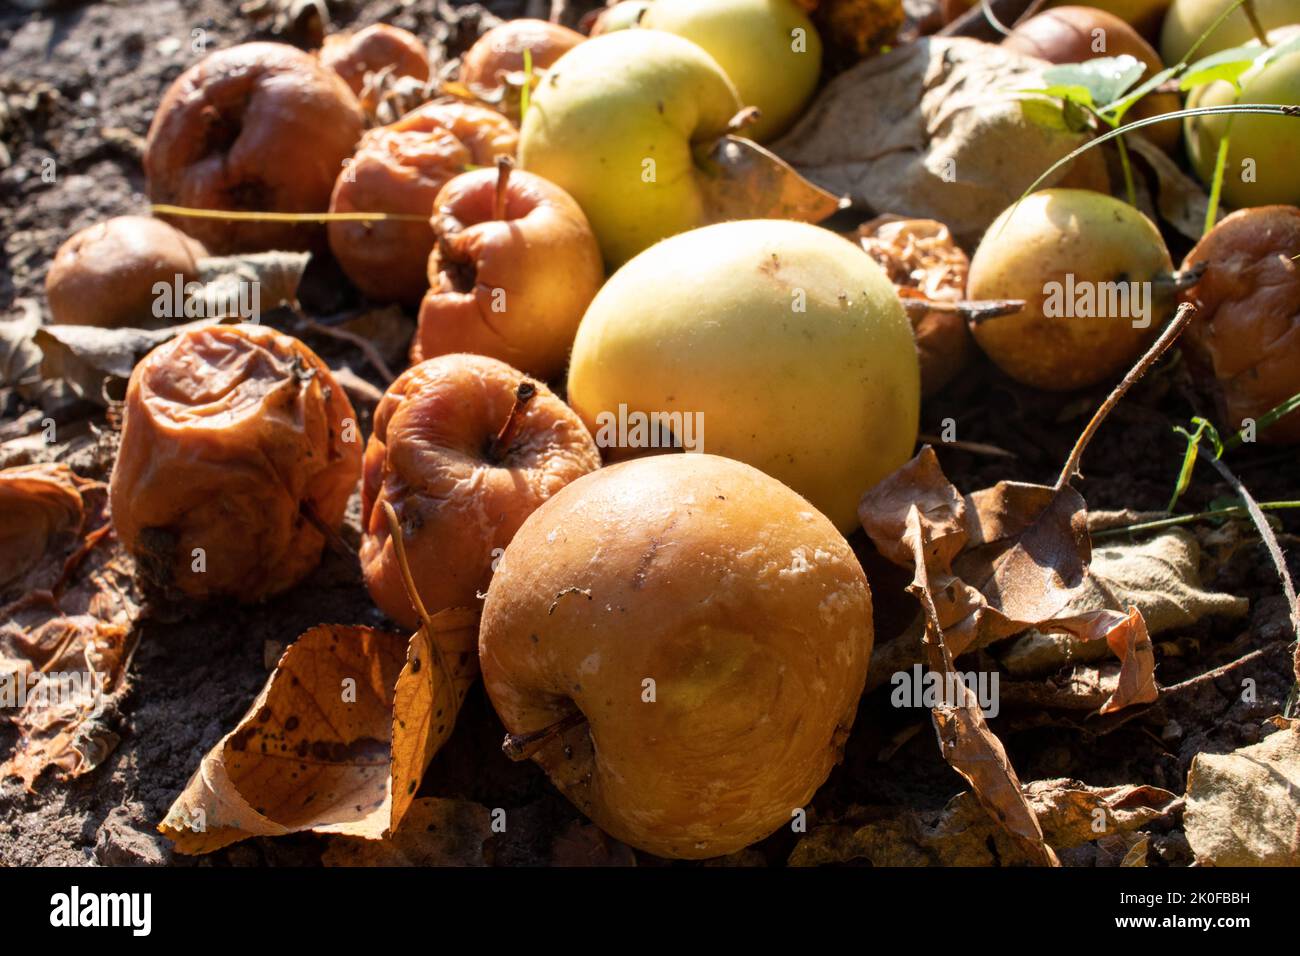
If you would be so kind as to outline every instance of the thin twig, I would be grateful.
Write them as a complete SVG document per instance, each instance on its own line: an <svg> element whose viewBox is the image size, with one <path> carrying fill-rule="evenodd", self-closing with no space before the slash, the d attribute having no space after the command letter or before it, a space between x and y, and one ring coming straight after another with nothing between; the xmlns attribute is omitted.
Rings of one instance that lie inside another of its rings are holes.
<svg viewBox="0 0 1300 956"><path fill-rule="evenodd" d="M1132 386L1143 376L1168 348L1188 324L1196 311L1190 303L1183 303L1172 320L1153 344L1110 394L1091 419L1074 446L1055 484L1055 489L1060 491L1079 473L1079 463L1085 449L1104 420Z"/></svg>
<svg viewBox="0 0 1300 956"><path fill-rule="evenodd" d="M932 300L927 298L907 297L901 300L909 317L918 318L930 313L955 313L965 320L980 323L987 320L1020 312L1025 307L1025 300L1019 299L995 300Z"/></svg>
<svg viewBox="0 0 1300 956"><path fill-rule="evenodd" d="M326 325L308 317L298 309L298 316L301 327L305 331L330 337L346 342L359 349L368 362L373 366L386 383L391 383L396 377L390 368L371 341L362 336L348 330Z"/></svg>
<svg viewBox="0 0 1300 956"><path fill-rule="evenodd" d="M523 734L507 734L502 745L503 752L513 761L521 761L529 758L553 739L569 730L582 724L588 719L580 710L576 710L552 724L535 731Z"/></svg>
<svg viewBox="0 0 1300 956"><path fill-rule="evenodd" d="M1231 506L1226 508L1160 519L1092 531L1091 536L1094 541L1106 537L1160 530L1215 519L1248 516L1250 511L1244 506ZM1261 511L1276 511L1300 508L1300 501L1258 502Z"/></svg>

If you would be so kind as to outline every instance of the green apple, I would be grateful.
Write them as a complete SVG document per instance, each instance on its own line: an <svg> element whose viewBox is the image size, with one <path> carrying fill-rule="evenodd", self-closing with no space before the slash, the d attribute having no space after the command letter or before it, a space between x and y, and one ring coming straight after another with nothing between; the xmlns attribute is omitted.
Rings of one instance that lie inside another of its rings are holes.
<svg viewBox="0 0 1300 956"><path fill-rule="evenodd" d="M555 62L536 91L522 122L519 153L521 166L557 184L577 200L592 226L608 265L617 266L660 239L706 223L706 208L692 146L721 137L741 106L733 85L715 60L696 44L661 30L624 30L596 37L575 47Z"/></svg>
<svg viewBox="0 0 1300 956"><path fill-rule="evenodd" d="M1222 191L1224 202L1236 208L1300 203L1300 118L1254 114L1230 116L1216 115L1189 117L1185 120L1189 158L1200 179L1208 186L1212 181L1220 142L1226 130L1230 137ZM1276 58L1240 77L1241 93L1229 82L1220 81L1194 89L1188 99L1188 108L1219 106L1235 103L1300 105L1300 50ZM1293 27L1270 32L1271 45L1294 41L1300 32Z"/></svg>
<svg viewBox="0 0 1300 956"><path fill-rule="evenodd" d="M747 462L798 491L845 533L855 527L860 494L908 460L916 442L919 410L919 364L910 324L886 273L857 246L821 227L784 220L744 220L717 224L683 233L649 248L614 274L594 299L580 324L571 359L567 398L611 458L657 450L636 439L635 425L650 420L668 426L677 445Z"/></svg>
<svg viewBox="0 0 1300 956"><path fill-rule="evenodd" d="M762 143L783 133L801 112L816 87L821 70L822 44L816 29L803 10L791 0L656 0L642 16L641 27L667 31L695 42L713 56L735 85L744 105L759 107L761 117L743 133Z"/></svg>
<svg viewBox="0 0 1300 956"><path fill-rule="evenodd" d="M1164 19L1160 41L1160 51L1166 66L1172 66L1187 56L1196 42L1236 0L1174 0ZM1196 51L1192 58L1197 60L1215 53L1246 44L1256 36L1245 13L1240 8L1233 11ZM1257 16L1266 31L1282 26L1300 22L1300 0L1254 0Z"/></svg>

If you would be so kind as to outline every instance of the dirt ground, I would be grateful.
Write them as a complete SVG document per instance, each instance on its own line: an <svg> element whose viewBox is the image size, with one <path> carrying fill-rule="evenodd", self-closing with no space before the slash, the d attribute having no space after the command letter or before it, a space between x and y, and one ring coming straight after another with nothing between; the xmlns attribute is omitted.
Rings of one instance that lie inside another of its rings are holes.
<svg viewBox="0 0 1300 956"><path fill-rule="evenodd" d="M241 718L283 645L317 622L384 624L350 563L330 552L314 575L287 595L259 607L154 608L145 623L132 668L132 692L117 718L120 743L98 771L66 784L44 776L30 794L14 781L0 782L0 864L286 865L318 863L327 841L313 836L250 840L199 859L177 855L154 829L203 756ZM210 45L224 46L269 35L240 14L234 1L176 0L80 4L26 2L48 8L38 16L6 6L0 14L0 92L6 105L0 161L0 316L11 316L25 297L43 302L44 271L59 244L72 232L97 220L145 208L140 152L152 112L167 85L191 62L191 31L204 30ZM1158 659L1157 677L1166 687L1260 649L1266 653L1217 680L1142 711L1124 724L1098 727L1085 720L1043 724L1006 710L994 723L1023 781L1066 776L1094 785L1145 783L1182 793L1193 754L1230 751L1260 739L1263 719L1280 711L1290 684L1289 636L1278 580L1263 547L1252 542L1211 573L1205 586L1250 598L1250 614L1238 620L1212 618L1159 639L1170 647ZM946 418L955 419L959 440L994 444L1016 455L1008 460L941 446L940 461L959 489L974 490L1004 479L1051 483L1102 392L1047 396L1018 387L981 362L923 409L922 432L938 435ZM512 764L498 750L504 731L480 687L474 688L451 740L427 773L420 795L460 797L504 809L523 824L492 840L486 854L496 864L550 862L558 836L583 820L531 763ZM1176 358L1145 379L1108 420L1085 457L1082 491L1092 509L1158 510L1165 507L1183 448L1171 427L1207 410ZM811 821L833 819L854 805L939 810L964 784L941 758L925 713L891 708L887 686L864 698L844 762L815 797ZM1233 468L1259 500L1295 498L1295 452L1259 446L1233 453ZM860 534L854 537L873 580L880 642L900 630L914 611L902 572L883 565ZM339 24L389 22L428 36L437 18L433 0L330 4ZM317 263L309 274L302 301L309 313L329 314L355 301L330 263ZM1187 865L1191 854L1176 819L1153 827L1151 865ZM788 856L796 837L786 829L725 863L778 866ZM1198 510L1229 490L1208 469L1198 470L1184 507ZM371 375L361 356L330 339L308 341L331 363ZM1283 545L1295 553L1296 518L1283 518ZM492 3L500 16L521 15L526 3ZM1090 846L1065 861L1086 866L1097 861ZM1257 681L1256 701L1241 701L1241 680ZM57 182L45 183L40 174L46 159L54 159ZM0 727L0 753L13 745L13 730ZM345 538L357 539L355 504ZM0 407L0 423L21 409ZM642 866L663 863L636 853Z"/></svg>

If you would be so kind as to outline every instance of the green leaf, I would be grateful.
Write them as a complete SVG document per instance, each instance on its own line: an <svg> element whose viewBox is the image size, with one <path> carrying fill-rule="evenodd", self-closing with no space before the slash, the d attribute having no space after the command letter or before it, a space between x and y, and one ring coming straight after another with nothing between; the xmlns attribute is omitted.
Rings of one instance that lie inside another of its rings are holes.
<svg viewBox="0 0 1300 956"><path fill-rule="evenodd" d="M1100 111L1104 117L1118 125L1127 111L1142 98L1178 74L1181 66L1174 66L1161 71L1152 76L1120 98L1104 106Z"/></svg>
<svg viewBox="0 0 1300 956"><path fill-rule="evenodd" d="M1078 64L1058 65L1043 71L1043 77L1050 87L1081 88L1088 90L1089 100L1087 105L1112 103L1134 85L1146 70L1145 65L1132 56L1124 55L1117 57L1098 58Z"/></svg>
<svg viewBox="0 0 1300 956"><path fill-rule="evenodd" d="M1257 57L1265 50L1258 43L1224 50L1199 60L1190 66L1180 82L1180 90L1185 91L1220 80L1224 80L1235 84L1239 77L1251 68Z"/></svg>

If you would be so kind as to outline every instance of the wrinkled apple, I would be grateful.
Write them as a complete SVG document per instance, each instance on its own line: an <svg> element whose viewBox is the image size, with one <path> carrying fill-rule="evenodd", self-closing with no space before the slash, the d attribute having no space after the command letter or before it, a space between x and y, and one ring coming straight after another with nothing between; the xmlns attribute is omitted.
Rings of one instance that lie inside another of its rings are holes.
<svg viewBox="0 0 1300 956"><path fill-rule="evenodd" d="M742 463L711 455L665 455L618 464L576 480L540 507L517 532L488 591L480 633L480 657L485 687L506 728L516 738L531 740L532 757L574 804L614 837L659 856L700 859L735 852L789 823L838 762L863 689L873 641L871 590L853 551L828 519L782 483Z"/></svg>
<svg viewBox="0 0 1300 956"><path fill-rule="evenodd" d="M529 514L570 481L600 466L600 456L578 417L542 384L531 382L519 371L493 358L459 353L433 358L409 369L390 386L375 413L373 431L365 453L362 505L363 538L359 556L371 598L388 616L411 630L421 623L408 598L382 504L391 504L401 524L405 551L419 596L430 613L452 607L476 607L501 553Z"/></svg>
<svg viewBox="0 0 1300 956"><path fill-rule="evenodd" d="M352 405L324 362L299 340L266 327L241 324L208 326L186 332L150 352L133 370L127 389L120 446L111 477L110 500L114 532L155 583L176 588L189 597L224 596L251 603L291 588L317 565L325 540L323 530L338 529L361 470L361 440Z"/></svg>
<svg viewBox="0 0 1300 956"><path fill-rule="evenodd" d="M443 353L470 352L498 358L529 374L548 381L562 373L581 317L605 279L599 247L580 207L565 191L540 177L502 164L498 170L483 169L465 173L449 182L436 197L433 223L436 242L428 267L430 286L420 308L419 326L411 346L412 364Z"/></svg>
<svg viewBox="0 0 1300 956"><path fill-rule="evenodd" d="M319 53L321 63L340 76L354 92L367 112L372 112L377 104L374 77L383 71L394 77L410 77L419 81L428 81L430 73L428 55L424 45L410 32L380 22L354 33L346 32L327 36ZM369 76L371 85L367 86Z"/></svg>

